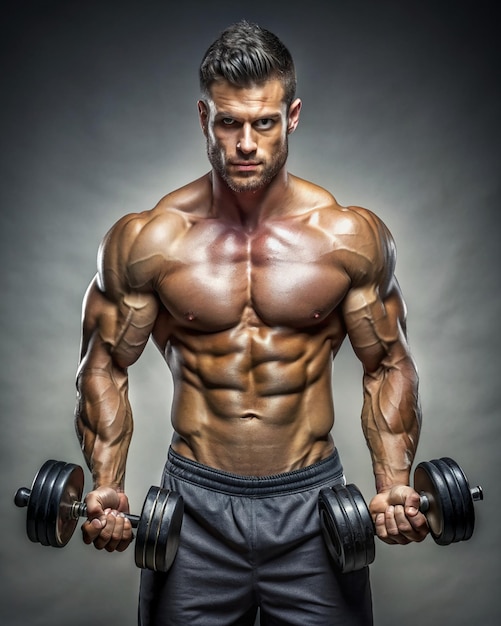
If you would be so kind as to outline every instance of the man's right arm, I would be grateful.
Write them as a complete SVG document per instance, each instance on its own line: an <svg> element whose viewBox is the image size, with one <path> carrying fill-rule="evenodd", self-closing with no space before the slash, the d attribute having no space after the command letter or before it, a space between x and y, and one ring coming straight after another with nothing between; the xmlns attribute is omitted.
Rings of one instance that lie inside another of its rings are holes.
<svg viewBox="0 0 501 626"><path fill-rule="evenodd" d="M90 522L83 524L84 540L88 543L94 542L96 547L110 550L126 548L131 539L130 525L119 513L128 511L128 503L124 490L126 460L133 429L132 414L128 398L128 381L127 368L138 359L148 340L158 312L157 300L153 293L146 291L142 292L131 287L129 267L131 251L141 229L141 219L129 218L119 223L104 240L100 252L99 272L88 288L84 301L81 355L77 378L76 430L88 466L92 474L94 489L86 498Z"/></svg>

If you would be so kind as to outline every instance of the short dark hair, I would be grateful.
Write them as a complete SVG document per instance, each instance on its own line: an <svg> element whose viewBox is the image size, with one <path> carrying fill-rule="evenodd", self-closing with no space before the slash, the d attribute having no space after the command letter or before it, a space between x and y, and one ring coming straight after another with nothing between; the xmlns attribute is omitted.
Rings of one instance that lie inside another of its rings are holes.
<svg viewBox="0 0 501 626"><path fill-rule="evenodd" d="M237 87L248 87L255 83L259 84L270 79L277 78L282 82L284 89L284 100L289 107L295 97L296 87L296 74L293 60L289 51L277 36L265 29L255 24L243 20L226 28L206 51L199 69L200 89L205 96L210 96L210 89L213 83L219 80L225 80Z"/></svg>

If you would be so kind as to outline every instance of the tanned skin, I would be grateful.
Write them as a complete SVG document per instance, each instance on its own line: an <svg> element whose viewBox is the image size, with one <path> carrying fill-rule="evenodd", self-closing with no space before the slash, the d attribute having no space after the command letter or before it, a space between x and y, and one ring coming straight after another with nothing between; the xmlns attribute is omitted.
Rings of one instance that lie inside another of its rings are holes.
<svg viewBox="0 0 501 626"><path fill-rule="evenodd" d="M419 496L408 484L420 430L417 372L406 341L405 306L394 274L395 252L392 236L374 214L358 207L342 208L328 191L290 174L286 168L288 138L299 122L301 100L285 106L280 80L272 80L242 90L223 81L213 84L209 100L199 102L199 116L212 169L208 174L163 198L153 210L126 216L109 231L100 248L98 273L86 293L76 418L77 430L95 485L87 500L89 519L83 526L84 540L108 551L125 549L132 539L131 526L122 513L129 510L124 484L127 453L133 429L126 371L140 356L150 336L164 356L174 381L172 448L181 455L214 468L246 476L264 476L299 469L328 457L334 451L333 428L332 361L347 335L364 368L362 425L372 459L377 494L369 504L379 538L390 544L423 540L428 531L424 516L418 512Z"/></svg>

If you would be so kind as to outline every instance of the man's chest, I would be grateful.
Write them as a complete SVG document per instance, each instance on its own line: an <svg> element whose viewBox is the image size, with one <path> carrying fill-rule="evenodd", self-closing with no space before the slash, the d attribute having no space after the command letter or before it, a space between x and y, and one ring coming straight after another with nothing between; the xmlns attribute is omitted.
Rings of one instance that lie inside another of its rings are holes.
<svg viewBox="0 0 501 626"><path fill-rule="evenodd" d="M335 243L316 229L276 225L263 227L250 234L214 223L203 228L194 228L166 251L156 288L163 304L175 319L187 321L206 330L226 329L238 324L245 310L251 309L265 325L298 328L310 326L323 320L337 307L346 294L350 281L335 249Z"/></svg>

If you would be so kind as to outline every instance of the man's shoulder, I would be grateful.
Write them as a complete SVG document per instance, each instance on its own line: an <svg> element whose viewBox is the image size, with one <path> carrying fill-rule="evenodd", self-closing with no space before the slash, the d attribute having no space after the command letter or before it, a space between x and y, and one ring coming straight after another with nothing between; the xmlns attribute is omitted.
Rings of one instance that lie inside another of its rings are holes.
<svg viewBox="0 0 501 626"><path fill-rule="evenodd" d="M364 233L371 231L379 236L387 236L389 232L381 218L371 210L361 206L340 204L334 195L323 187L308 181L296 178L297 188L304 197L304 205L308 212L313 212L320 223L335 229L339 234L346 230L347 234L352 234L354 231Z"/></svg>
<svg viewBox="0 0 501 626"><path fill-rule="evenodd" d="M357 233L364 238L375 243L384 244L392 242L392 237L390 232L381 218L371 210L364 207L354 205L350 205L345 207L339 207L339 222L345 225L349 234Z"/></svg>
<svg viewBox="0 0 501 626"><path fill-rule="evenodd" d="M207 205L211 203L211 187L210 178L207 174L165 195L149 213L152 219L157 219L161 217L169 218L174 216L186 218L190 216L196 216L205 213L207 209Z"/></svg>
<svg viewBox="0 0 501 626"><path fill-rule="evenodd" d="M333 253L338 261L342 262L348 274L353 278L370 277L376 274L385 274L393 272L396 254L395 244L391 233L381 218L373 211L365 207L354 205L342 206L330 192L319 186L299 179L298 187L307 199L310 208L307 212L309 224L323 233L331 243Z"/></svg>

